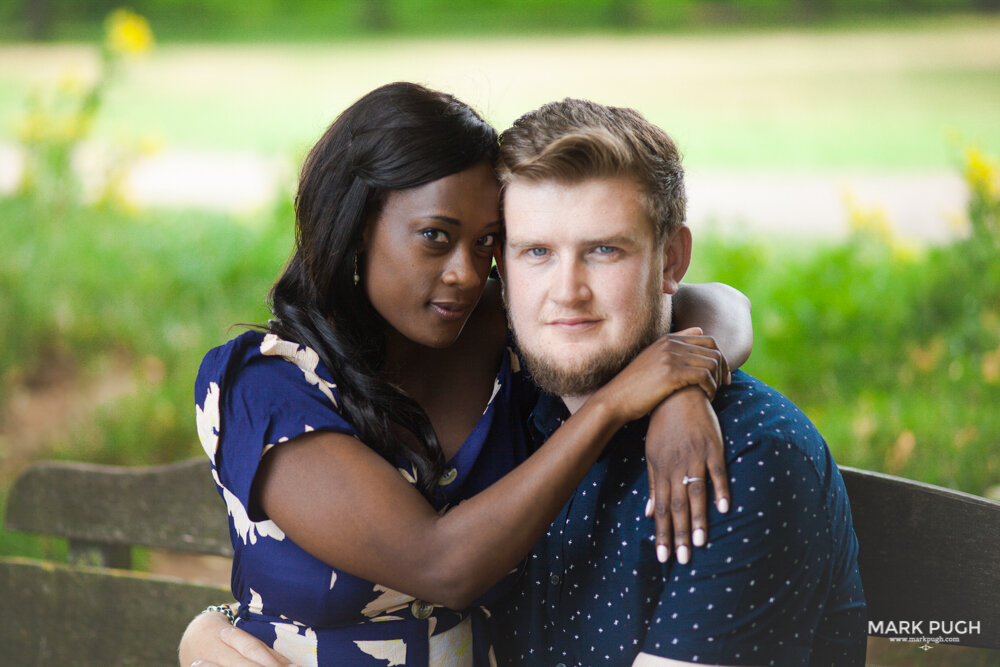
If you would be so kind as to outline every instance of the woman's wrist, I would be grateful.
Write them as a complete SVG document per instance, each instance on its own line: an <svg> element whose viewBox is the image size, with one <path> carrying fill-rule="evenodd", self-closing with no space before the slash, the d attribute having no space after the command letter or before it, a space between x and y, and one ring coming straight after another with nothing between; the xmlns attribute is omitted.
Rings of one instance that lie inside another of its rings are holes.
<svg viewBox="0 0 1000 667"><path fill-rule="evenodd" d="M220 605L211 605L202 611L201 614L216 613L222 614L229 622L232 626L236 624L237 618L230 604L222 604Z"/></svg>

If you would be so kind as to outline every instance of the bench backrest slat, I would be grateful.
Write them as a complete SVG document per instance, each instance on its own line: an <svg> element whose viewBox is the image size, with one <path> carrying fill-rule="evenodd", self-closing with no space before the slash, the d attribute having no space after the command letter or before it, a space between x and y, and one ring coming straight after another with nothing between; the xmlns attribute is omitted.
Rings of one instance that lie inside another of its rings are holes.
<svg viewBox="0 0 1000 667"><path fill-rule="evenodd" d="M224 556L232 556L226 513L211 477L209 462L205 457L166 465L135 468L64 462L40 462L26 468L11 489L6 510L6 525L9 529L35 533L61 536L87 543L100 543L112 545L137 545Z"/></svg>
<svg viewBox="0 0 1000 667"><path fill-rule="evenodd" d="M132 665L177 667L177 645L186 625L200 609L232 599L228 589L187 584L125 571L57 564L26 559L3 558L0 564L0 665Z"/></svg>

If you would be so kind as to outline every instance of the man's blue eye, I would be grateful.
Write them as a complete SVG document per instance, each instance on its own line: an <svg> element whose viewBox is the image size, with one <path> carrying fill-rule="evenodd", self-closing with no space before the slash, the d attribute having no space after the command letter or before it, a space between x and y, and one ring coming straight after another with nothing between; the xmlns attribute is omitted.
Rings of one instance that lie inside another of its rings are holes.
<svg viewBox="0 0 1000 667"><path fill-rule="evenodd" d="M594 249L597 253L606 255L615 253L618 249L616 247L603 245L602 246L598 246Z"/></svg>
<svg viewBox="0 0 1000 667"><path fill-rule="evenodd" d="M543 248L539 248L535 247L537 248L532 248L528 250L529 254L534 257L541 257L547 255L547 249Z"/></svg>

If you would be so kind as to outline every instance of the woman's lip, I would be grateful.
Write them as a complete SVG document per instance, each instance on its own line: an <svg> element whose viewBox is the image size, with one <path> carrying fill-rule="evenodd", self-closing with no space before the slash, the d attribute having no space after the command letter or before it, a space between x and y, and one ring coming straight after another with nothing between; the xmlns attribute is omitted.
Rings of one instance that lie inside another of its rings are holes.
<svg viewBox="0 0 1000 667"><path fill-rule="evenodd" d="M456 320L464 318L471 308L470 304L455 302L431 302L429 306L441 317L448 320Z"/></svg>

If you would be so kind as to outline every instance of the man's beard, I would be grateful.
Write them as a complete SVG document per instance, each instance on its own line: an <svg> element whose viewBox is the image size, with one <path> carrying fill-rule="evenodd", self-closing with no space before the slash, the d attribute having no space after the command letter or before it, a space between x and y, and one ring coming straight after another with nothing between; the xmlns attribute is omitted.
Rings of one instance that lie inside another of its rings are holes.
<svg viewBox="0 0 1000 667"><path fill-rule="evenodd" d="M608 382L624 368L644 349L668 330L669 314L665 314L662 294L657 291L650 294L636 327L628 338L615 348L600 350L593 356L569 368L557 365L555 361L535 352L518 337L515 322L511 322L516 343L535 384L544 391L559 396L583 396L591 394Z"/></svg>

